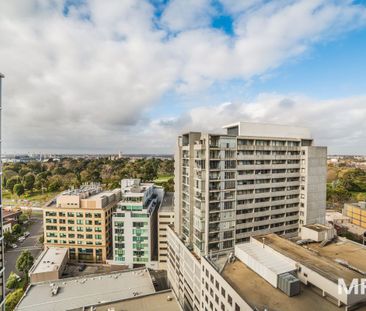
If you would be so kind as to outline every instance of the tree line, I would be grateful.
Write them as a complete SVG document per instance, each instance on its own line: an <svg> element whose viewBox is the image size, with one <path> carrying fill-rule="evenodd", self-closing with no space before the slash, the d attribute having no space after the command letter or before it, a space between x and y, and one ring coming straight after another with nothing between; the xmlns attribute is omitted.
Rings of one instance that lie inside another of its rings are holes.
<svg viewBox="0 0 366 311"><path fill-rule="evenodd" d="M359 168L352 168L338 167L332 165L328 166L327 187L327 200L330 204L342 206L346 202L352 200L358 201L362 201L366 200L366 171Z"/></svg>
<svg viewBox="0 0 366 311"><path fill-rule="evenodd" d="M168 159L164 160L152 158L146 159L135 159L125 158L114 160L108 158L90 159L83 159L63 158L58 161L52 160L45 162L33 161L26 163L4 163L3 168L3 184L5 189L16 195L20 196L26 192L40 191L45 192L53 192L65 190L74 187L79 187L84 183L95 182L99 182L107 189L119 188L121 179L126 178L139 178L143 181L152 181L159 176L172 176L174 173L174 163L172 159ZM174 183L170 179L162 185L170 190Z"/></svg>

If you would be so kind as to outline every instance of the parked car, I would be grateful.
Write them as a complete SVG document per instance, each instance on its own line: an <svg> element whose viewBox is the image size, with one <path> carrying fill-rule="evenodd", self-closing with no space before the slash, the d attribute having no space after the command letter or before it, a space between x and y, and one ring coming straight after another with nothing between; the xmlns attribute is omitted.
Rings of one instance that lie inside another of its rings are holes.
<svg viewBox="0 0 366 311"><path fill-rule="evenodd" d="M26 239L24 238L26 237L22 236L18 238L18 242L22 242Z"/></svg>
<svg viewBox="0 0 366 311"><path fill-rule="evenodd" d="M31 233L27 231L25 232L24 233L24 237L28 237L30 234Z"/></svg>
<svg viewBox="0 0 366 311"><path fill-rule="evenodd" d="M14 244L9 245L14 249L18 247L17 244L14 243Z"/></svg>

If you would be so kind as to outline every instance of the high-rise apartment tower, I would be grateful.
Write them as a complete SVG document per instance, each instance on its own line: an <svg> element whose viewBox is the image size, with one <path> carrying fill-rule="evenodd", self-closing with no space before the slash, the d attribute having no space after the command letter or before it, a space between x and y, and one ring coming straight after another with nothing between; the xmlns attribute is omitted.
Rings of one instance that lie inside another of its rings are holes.
<svg viewBox="0 0 366 311"><path fill-rule="evenodd" d="M326 147L315 147L309 129L299 127L278 125L239 122L225 127L227 134L213 134L197 132L189 132L179 137L175 159L175 230L186 245L199 255L218 254L232 251L235 244L249 240L250 236L267 233L275 233L286 236L297 236L303 225L315 223L325 223L326 183Z"/></svg>

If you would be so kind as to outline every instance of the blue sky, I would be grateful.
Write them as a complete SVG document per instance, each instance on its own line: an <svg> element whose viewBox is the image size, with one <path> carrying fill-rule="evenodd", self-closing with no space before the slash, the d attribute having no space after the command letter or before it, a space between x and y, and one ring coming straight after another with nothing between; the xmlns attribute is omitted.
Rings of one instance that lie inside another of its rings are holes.
<svg viewBox="0 0 366 311"><path fill-rule="evenodd" d="M169 92L159 100L159 105L150 113L154 117L160 115L173 116L179 113L183 113L187 106L194 106L196 102L207 105L229 101L253 101L257 95L261 93L300 94L319 99L328 99L355 96L361 96L365 94L366 86L366 28L362 28L319 43L311 47L311 49L301 56L291 60L276 69L269 71L266 77L255 77L248 82L241 79L235 79L218 83L211 87L209 92L200 93L189 96L183 96L174 92ZM226 21L224 24L215 26L226 28Z"/></svg>
<svg viewBox="0 0 366 311"><path fill-rule="evenodd" d="M111 0L107 3L93 0L37 1L38 0L0 2L0 71L4 73L3 144L4 152L116 152L121 150L127 153L173 153L177 135L187 130L220 131L223 124L238 121L245 121L299 124L310 128L317 143L328 146L329 153L366 154L366 90L366 59L366 1L316 0L281 0L277 1L249 0ZM26 62L23 51L27 51Z"/></svg>

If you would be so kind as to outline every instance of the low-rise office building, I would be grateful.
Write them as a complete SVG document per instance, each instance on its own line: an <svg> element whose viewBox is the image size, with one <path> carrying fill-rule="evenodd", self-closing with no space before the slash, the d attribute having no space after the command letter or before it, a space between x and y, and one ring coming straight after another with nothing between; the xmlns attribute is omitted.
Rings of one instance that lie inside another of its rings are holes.
<svg viewBox="0 0 366 311"><path fill-rule="evenodd" d="M365 229L366 229L366 202L360 202L356 203L348 203L344 204L343 215L344 215L350 218L350 222L355 225L359 226Z"/></svg>
<svg viewBox="0 0 366 311"><path fill-rule="evenodd" d="M84 185L79 189L66 191L62 193L53 201L45 207L43 212L44 222L44 242L45 247L65 247L69 249L69 259L81 262L104 263L111 252L112 248L111 239L111 222L112 212L121 198L121 190L117 189L110 191L103 191L98 184Z"/></svg>
<svg viewBox="0 0 366 311"><path fill-rule="evenodd" d="M113 264L122 264L131 267L144 265L153 268L157 268L157 211L163 196L163 189L155 187L153 183L141 183L139 179L123 179L121 182L122 198L113 214L112 220L113 256Z"/></svg>
<svg viewBox="0 0 366 311"><path fill-rule="evenodd" d="M366 266L364 259L366 255L366 247L348 240L339 238L336 242L326 244L315 242L302 246L275 234L270 234L251 237L250 242L236 245L233 253L227 256L207 256L195 259L191 252L169 227L168 234L169 253L168 270L168 276L180 304L188 310L233 310L237 311L250 310L262 311L267 310L298 311L317 310L336 311L343 307L354 310L366 310L366 295L362 292L364 273ZM351 292L343 291L339 292L339 283L345 285ZM188 269L190 260L194 262L195 270ZM195 281L194 275L198 276L199 280ZM179 248L183 250L175 255ZM197 296L193 293L201 293ZM354 280L360 282L356 284Z"/></svg>
<svg viewBox="0 0 366 311"><path fill-rule="evenodd" d="M167 240L167 231L169 225L174 225L174 211L173 200L174 194L170 192L164 194L163 200L158 211L158 253L159 269L167 270L167 258L168 254L167 247L168 247Z"/></svg>
<svg viewBox="0 0 366 311"><path fill-rule="evenodd" d="M40 254L32 267L29 272L30 279L31 283L35 283L40 282L57 280L60 279L65 268L68 260L68 248L52 248L47 248Z"/></svg>

